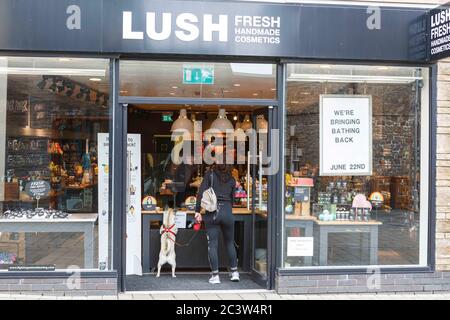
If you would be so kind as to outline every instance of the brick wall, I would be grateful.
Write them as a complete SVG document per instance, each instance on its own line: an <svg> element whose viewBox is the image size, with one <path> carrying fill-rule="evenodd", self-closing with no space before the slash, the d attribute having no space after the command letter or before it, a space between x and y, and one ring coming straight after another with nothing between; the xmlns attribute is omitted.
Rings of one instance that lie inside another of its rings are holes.
<svg viewBox="0 0 450 320"><path fill-rule="evenodd" d="M279 294L310 294L333 293L384 293L388 292L393 293L433 293L446 292L450 291L450 272L435 272L433 273L386 274L380 274L378 279L373 275L364 274L348 275L320 275L298 276L278 276L276 280L276 289Z"/></svg>
<svg viewBox="0 0 450 320"><path fill-rule="evenodd" d="M80 278L76 289L70 289L72 286L72 282L66 277L61 278L48 278L44 279L34 278L11 279L5 278L0 278L0 293L27 294L53 296L94 296L117 295L117 278Z"/></svg>
<svg viewBox="0 0 450 320"><path fill-rule="evenodd" d="M437 106L437 147L436 190L436 266L437 270L450 270L450 59L438 63Z"/></svg>

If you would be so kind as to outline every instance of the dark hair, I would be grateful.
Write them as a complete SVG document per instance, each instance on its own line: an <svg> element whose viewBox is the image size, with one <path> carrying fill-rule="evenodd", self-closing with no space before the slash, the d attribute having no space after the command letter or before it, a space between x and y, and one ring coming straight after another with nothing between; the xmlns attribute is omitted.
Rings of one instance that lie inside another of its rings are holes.
<svg viewBox="0 0 450 320"><path fill-rule="evenodd" d="M232 177L231 173L231 169L229 165L223 164L215 164L213 168L213 172L217 172L216 173L223 184L229 181Z"/></svg>

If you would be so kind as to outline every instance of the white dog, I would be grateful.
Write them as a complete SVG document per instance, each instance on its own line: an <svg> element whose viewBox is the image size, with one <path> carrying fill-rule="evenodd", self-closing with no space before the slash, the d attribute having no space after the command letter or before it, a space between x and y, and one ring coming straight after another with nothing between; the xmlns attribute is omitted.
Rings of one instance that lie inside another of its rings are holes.
<svg viewBox="0 0 450 320"><path fill-rule="evenodd" d="M171 265L172 269L172 277L176 277L175 273L176 263L175 244L176 240L177 228L175 224L175 213L173 209L169 209L164 212L163 219L163 224L160 229L161 239L161 247L160 251L156 277L160 277L160 271L162 266L167 263Z"/></svg>

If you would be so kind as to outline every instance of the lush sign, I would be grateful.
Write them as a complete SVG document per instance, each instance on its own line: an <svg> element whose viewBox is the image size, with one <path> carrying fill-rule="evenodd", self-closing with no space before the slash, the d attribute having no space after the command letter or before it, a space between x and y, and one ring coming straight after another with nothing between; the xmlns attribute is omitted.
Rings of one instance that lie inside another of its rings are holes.
<svg viewBox="0 0 450 320"><path fill-rule="evenodd" d="M445 5L431 10L429 13L429 18L428 22L429 26L429 47L430 59L433 60L441 59L450 56L450 5Z"/></svg>

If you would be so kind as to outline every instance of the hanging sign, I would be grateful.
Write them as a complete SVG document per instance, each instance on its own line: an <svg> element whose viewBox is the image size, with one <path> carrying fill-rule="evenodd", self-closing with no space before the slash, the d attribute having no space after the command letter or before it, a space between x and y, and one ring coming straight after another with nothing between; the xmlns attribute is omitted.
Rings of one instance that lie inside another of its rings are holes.
<svg viewBox="0 0 450 320"><path fill-rule="evenodd" d="M325 176L341 176L372 175L372 111L371 96L359 95L321 95L320 100L320 175Z"/></svg>
<svg viewBox="0 0 450 320"><path fill-rule="evenodd" d="M36 180L38 181L34 181L28 182L25 186L25 191L30 197L35 198L37 199L42 197L46 197L49 195L51 187L49 183L46 181L40 180Z"/></svg>

